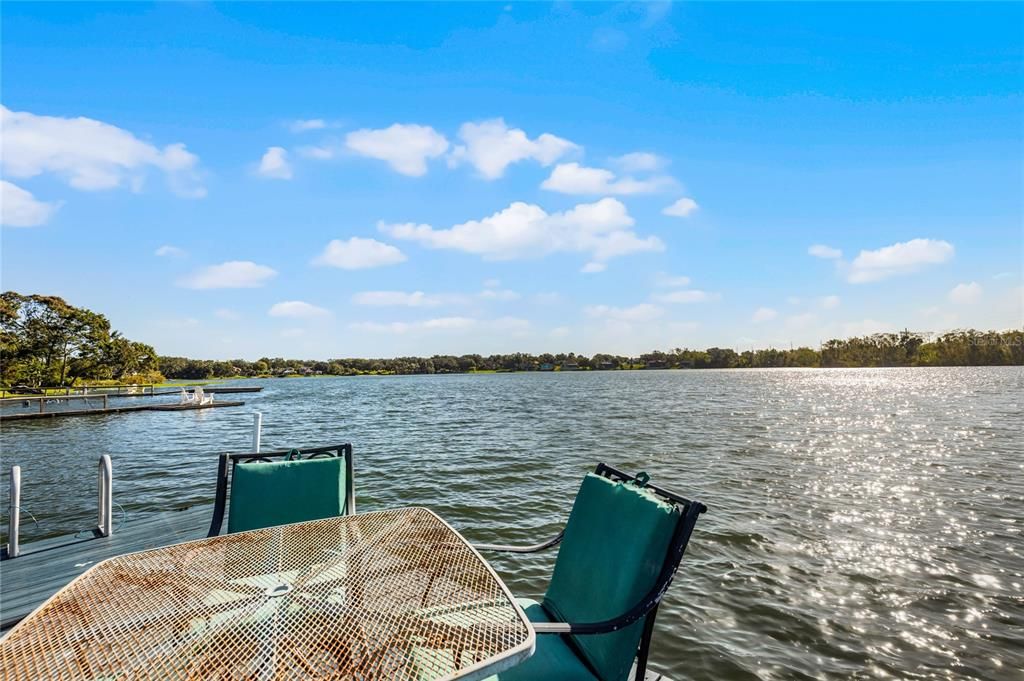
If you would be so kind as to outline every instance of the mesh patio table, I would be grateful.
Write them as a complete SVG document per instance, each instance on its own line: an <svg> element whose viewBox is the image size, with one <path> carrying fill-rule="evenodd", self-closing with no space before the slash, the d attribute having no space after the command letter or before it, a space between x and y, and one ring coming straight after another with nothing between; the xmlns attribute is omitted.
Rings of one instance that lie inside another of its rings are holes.
<svg viewBox="0 0 1024 681"><path fill-rule="evenodd" d="M519 663L534 653L535 635L520 607L491 568L456 531L428 509L411 508L353 515L232 534L116 557L99 563L60 591L0 640L0 679L322 679L395 680L479 679Z"/></svg>

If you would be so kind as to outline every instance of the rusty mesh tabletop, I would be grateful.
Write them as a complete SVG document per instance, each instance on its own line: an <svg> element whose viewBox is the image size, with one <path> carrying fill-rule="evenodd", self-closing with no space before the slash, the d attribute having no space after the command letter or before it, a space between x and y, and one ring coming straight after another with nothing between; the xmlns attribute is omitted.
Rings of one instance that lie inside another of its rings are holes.
<svg viewBox="0 0 1024 681"><path fill-rule="evenodd" d="M395 680L478 679L518 663L533 653L535 636L525 616L497 575L458 533L428 509L412 508L341 517L226 535L108 559L82 574L9 632L0 643L0 679L312 679Z"/></svg>

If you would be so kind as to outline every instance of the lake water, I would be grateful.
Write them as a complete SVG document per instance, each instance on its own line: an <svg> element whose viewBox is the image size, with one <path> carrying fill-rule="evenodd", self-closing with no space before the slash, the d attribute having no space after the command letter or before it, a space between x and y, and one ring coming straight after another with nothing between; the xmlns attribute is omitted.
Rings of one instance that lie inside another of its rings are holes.
<svg viewBox="0 0 1024 681"><path fill-rule="evenodd" d="M23 539L86 529L95 523L95 460L101 452L113 455L116 499L130 516L212 501L217 453L248 449L252 410L264 412L264 449L353 442L356 456L356 489L360 511L419 504L433 508L474 541L523 543L553 535L566 517L582 475L598 461L652 474L653 481L709 505L659 615L652 664L676 679L1019 679L1024 662L1024 543L1020 542L1024 516L1024 369L1002 368L599 372L260 380L264 393L243 395L245 407L181 413L153 412L7 424L1 437L4 470L14 463L23 466L23 506L39 520L40 529L23 517ZM515 593L542 595L551 559L522 556L493 561Z"/></svg>

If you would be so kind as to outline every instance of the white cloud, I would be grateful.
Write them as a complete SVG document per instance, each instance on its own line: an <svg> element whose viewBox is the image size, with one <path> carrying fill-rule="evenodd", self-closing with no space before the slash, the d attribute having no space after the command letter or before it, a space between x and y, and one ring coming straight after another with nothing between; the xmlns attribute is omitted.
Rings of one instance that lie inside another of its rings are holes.
<svg viewBox="0 0 1024 681"><path fill-rule="evenodd" d="M562 338L567 337L570 333L570 328L566 326L561 326L551 329L550 336L554 338Z"/></svg>
<svg viewBox="0 0 1024 681"><path fill-rule="evenodd" d="M298 133L315 130L321 130L327 128L328 126L327 122L323 119L298 119L288 123L288 129L294 133Z"/></svg>
<svg viewBox="0 0 1024 681"><path fill-rule="evenodd" d="M957 304L972 304L976 303L980 300L983 293L983 289L981 285L976 282L960 283L951 290L948 295L950 302Z"/></svg>
<svg viewBox="0 0 1024 681"><path fill-rule="evenodd" d="M295 327L291 328L287 328L280 331L280 336L286 338L297 338L305 335L305 329Z"/></svg>
<svg viewBox="0 0 1024 681"><path fill-rule="evenodd" d="M543 292L534 295L532 298L533 302L540 305L552 305L562 303L562 295L556 292Z"/></svg>
<svg viewBox="0 0 1024 681"><path fill-rule="evenodd" d="M694 290L682 290L659 294L654 296L655 300L665 303L680 303L684 304L706 302L716 300L720 297L718 294L706 292L707 291L692 289Z"/></svg>
<svg viewBox="0 0 1024 681"><path fill-rule="evenodd" d="M410 292L396 291L367 291L354 294L351 299L354 304L366 306L395 306L418 307L432 307L444 304L445 300L443 296L427 294L421 291Z"/></svg>
<svg viewBox="0 0 1024 681"><path fill-rule="evenodd" d="M787 298L787 302L791 305L799 305L802 303L802 299L799 297L793 296L791 296Z"/></svg>
<svg viewBox="0 0 1024 681"><path fill-rule="evenodd" d="M614 157L609 161L624 172L647 172L659 170L667 165L667 160L653 153L647 152L633 152L618 157Z"/></svg>
<svg viewBox="0 0 1024 681"><path fill-rule="evenodd" d="M199 181L198 158L179 143L168 145L161 149L139 139L129 132L109 124L83 117L71 118L40 116L27 112L14 112L0 105L0 123L3 129L0 150L4 175L15 178L29 178L45 173L51 173L63 179L76 189L88 191L112 189L127 184L136 189L141 187L147 168L156 168L165 174L172 191L187 198L200 198L207 193Z"/></svg>
<svg viewBox="0 0 1024 681"><path fill-rule="evenodd" d="M487 288L478 294L478 297L484 300L502 301L505 302L517 300L521 297L520 294L514 291L506 289Z"/></svg>
<svg viewBox="0 0 1024 681"><path fill-rule="evenodd" d="M954 247L946 241L917 238L907 242L898 243L872 251L861 251L853 261L847 275L847 280L851 283L862 283L878 281L892 276L903 275L915 272L928 265L939 264L949 261L954 256Z"/></svg>
<svg viewBox="0 0 1024 681"><path fill-rule="evenodd" d="M773 320L778 316L778 312L775 309L767 307L759 307L754 313L752 317L752 322L758 323Z"/></svg>
<svg viewBox="0 0 1024 681"><path fill-rule="evenodd" d="M317 160L329 160L335 157L338 149L334 146L325 144L320 146L304 146L298 147L297 151L300 156Z"/></svg>
<svg viewBox="0 0 1024 681"><path fill-rule="evenodd" d="M323 253L312 260L312 264L319 266L330 266L348 270L365 269L401 263L406 260L406 256L396 247L368 238L353 237L345 241L335 239L328 243Z"/></svg>
<svg viewBox="0 0 1024 681"><path fill-rule="evenodd" d="M236 321L241 319L241 314L234 310L226 308L219 308L214 311L214 315L220 319L228 321Z"/></svg>
<svg viewBox="0 0 1024 681"><path fill-rule="evenodd" d="M535 160L543 166L548 166L566 154L581 149L570 141L545 133L532 140L520 129L510 129L501 117L476 123L467 122L460 127L458 135L464 144L455 147L449 157L449 164L453 167L465 162L473 166L482 177L491 180L502 177L507 167L511 164L530 159Z"/></svg>
<svg viewBox="0 0 1024 681"><path fill-rule="evenodd" d="M641 180L628 176L617 179L615 173L605 169L582 166L577 162L557 164L549 177L540 186L545 189L566 194L587 195L627 195L657 192L674 185L674 180L666 176L656 176Z"/></svg>
<svg viewBox="0 0 1024 681"><path fill-rule="evenodd" d="M330 311L303 301L284 301L274 304L268 311L269 316L279 317L305 319L312 319L330 316Z"/></svg>
<svg viewBox="0 0 1024 681"><path fill-rule="evenodd" d="M407 292L403 291L367 291L354 294L351 299L353 303L358 305L383 307L392 306L417 307L435 307L445 305L463 305L471 303L475 300L506 302L520 299L520 294L514 291L504 289L486 288L474 296L470 295L453 293L428 294L422 291Z"/></svg>
<svg viewBox="0 0 1024 681"><path fill-rule="evenodd" d="M631 307L613 307L605 305L588 306L584 308L584 312L592 318L623 322L642 322L651 321L663 315L663 309L650 303L642 303Z"/></svg>
<svg viewBox="0 0 1024 681"><path fill-rule="evenodd" d="M194 273L179 280L178 285L186 288L199 289L244 288L254 288L263 286L268 280L276 276L277 272L272 268L249 261L229 261L221 264L203 268Z"/></svg>
<svg viewBox="0 0 1024 681"><path fill-rule="evenodd" d="M0 224L9 227L32 227L41 225L47 222L56 210L60 207L60 203L48 203L38 200L29 192L9 182L0 180Z"/></svg>
<svg viewBox="0 0 1024 681"><path fill-rule="evenodd" d="M274 146L268 148L262 157L257 170L258 174L264 177L274 179L291 179L293 176L292 168L287 158L287 151L282 147Z"/></svg>
<svg viewBox="0 0 1024 681"><path fill-rule="evenodd" d="M819 299L819 305L824 309L834 309L840 306L841 300L839 296L833 295L825 296Z"/></svg>
<svg viewBox="0 0 1024 681"><path fill-rule="evenodd" d="M599 273L605 271L607 268L607 264L603 262L592 261L587 263L579 270L583 273Z"/></svg>
<svg viewBox="0 0 1024 681"><path fill-rule="evenodd" d="M812 256L824 259L839 259L842 255L842 250L825 245L819 244L808 247L808 254Z"/></svg>
<svg viewBox="0 0 1024 681"><path fill-rule="evenodd" d="M663 209L662 214L670 216L683 218L687 217L693 213L698 209L698 204L693 199L684 197Z"/></svg>
<svg viewBox="0 0 1024 681"><path fill-rule="evenodd" d="M154 251L154 255L160 257L183 257L187 255L186 251L178 247L171 245L162 245Z"/></svg>
<svg viewBox="0 0 1024 681"><path fill-rule="evenodd" d="M615 257L637 252L664 250L664 244L654 235L642 238L630 229L635 222L620 201L607 197L595 203L578 205L567 211L549 214L537 205L515 202L505 209L485 218L456 225L448 229L436 229L426 224L378 224L382 231L396 238L416 241L429 248L458 250L479 255L490 260L505 260L536 257L558 252L588 253L592 261L601 263Z"/></svg>
<svg viewBox="0 0 1024 681"><path fill-rule="evenodd" d="M688 286L691 282L691 278L687 276L677 276L668 274L663 272L659 272L655 276L654 280L655 286L667 288L672 287L683 287Z"/></svg>
<svg viewBox="0 0 1024 681"><path fill-rule="evenodd" d="M347 133L345 140L346 146L357 154L384 161L399 173L410 176L423 176L427 171L427 160L441 156L448 149L449 144L446 138L431 127L412 124L395 124L385 129L363 129Z"/></svg>

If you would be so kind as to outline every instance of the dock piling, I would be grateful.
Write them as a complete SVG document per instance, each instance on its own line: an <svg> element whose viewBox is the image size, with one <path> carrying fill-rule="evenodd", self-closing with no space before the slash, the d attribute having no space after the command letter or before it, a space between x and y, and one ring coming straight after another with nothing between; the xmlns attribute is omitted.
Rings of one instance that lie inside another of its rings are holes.
<svg viewBox="0 0 1024 681"><path fill-rule="evenodd" d="M9 516L9 527L8 536L7 557L11 558L18 557L20 550L19 544L20 524L21 488L21 467L16 465L11 467L10 473Z"/></svg>
<svg viewBox="0 0 1024 681"><path fill-rule="evenodd" d="M98 466L98 530L101 536L108 537L112 534L112 466L110 456L106 454L99 457Z"/></svg>
<svg viewBox="0 0 1024 681"><path fill-rule="evenodd" d="M252 446L252 450L255 454L260 452L261 440L262 416L261 412L254 412L253 417Z"/></svg>

